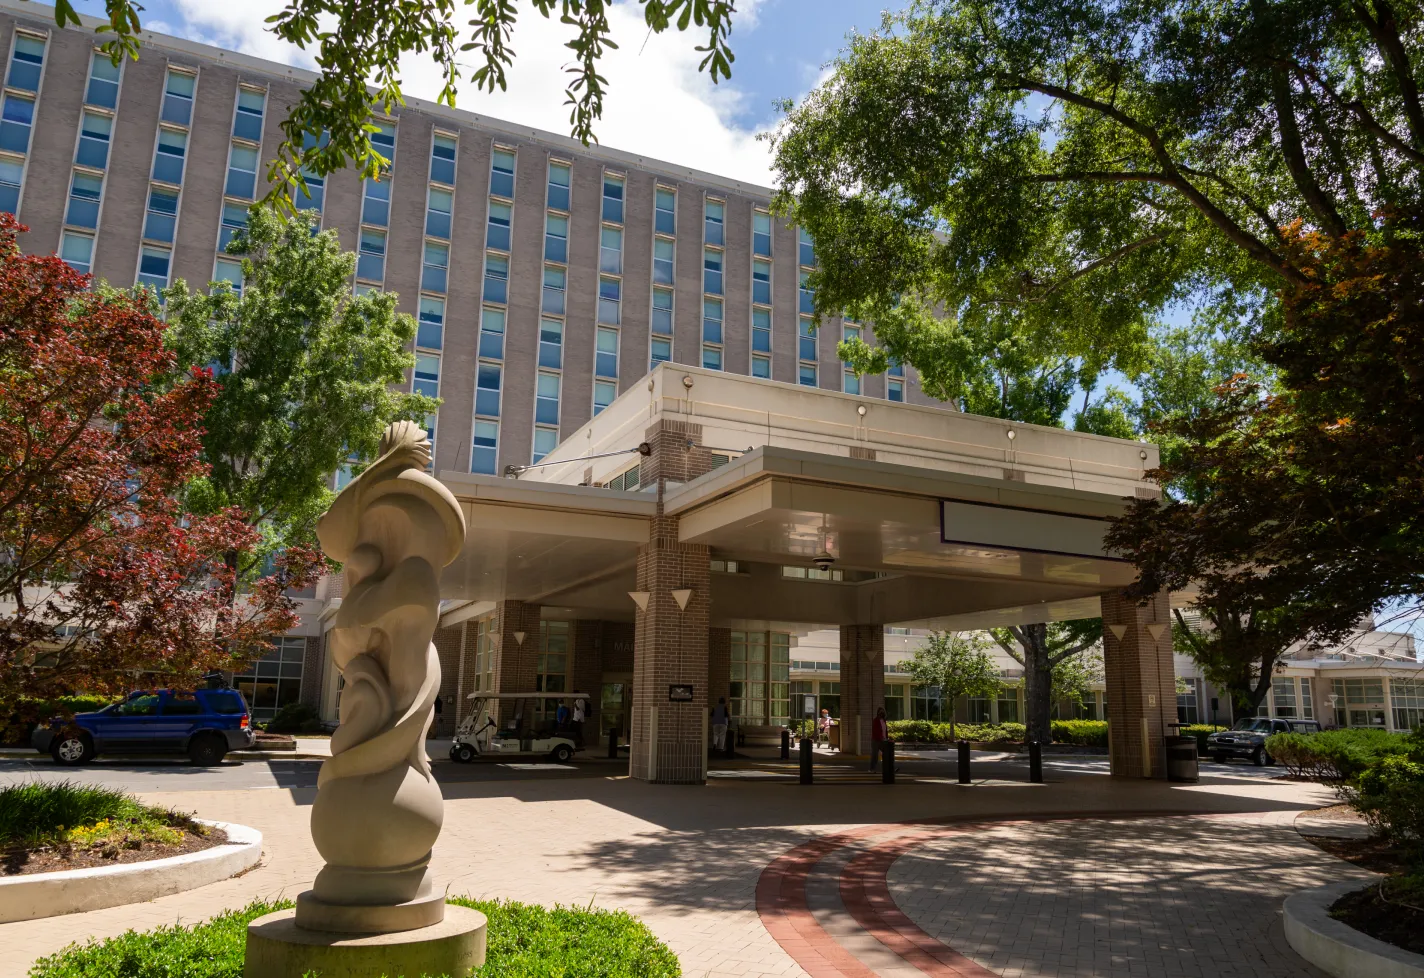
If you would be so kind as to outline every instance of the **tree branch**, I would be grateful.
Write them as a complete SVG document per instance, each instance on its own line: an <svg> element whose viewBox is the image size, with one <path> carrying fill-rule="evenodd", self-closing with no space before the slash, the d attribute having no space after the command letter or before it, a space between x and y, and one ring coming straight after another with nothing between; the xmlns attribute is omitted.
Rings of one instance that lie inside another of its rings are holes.
<svg viewBox="0 0 1424 978"><path fill-rule="evenodd" d="M989 629L990 633L996 643L1012 658L1021 665L1025 664L1021 650L1016 650L1008 643L1004 640L997 629ZM1014 636L1016 640L1021 640L1021 637L1014 625L1007 628Z"/></svg>
<svg viewBox="0 0 1424 978"><path fill-rule="evenodd" d="M1399 137L1374 116L1360 99L1347 99L1333 88L1317 71L1302 63L1292 60L1283 60L1282 63L1307 79L1331 101L1355 117L1363 129L1379 138L1392 148L1419 163L1424 163L1424 153Z"/></svg>
<svg viewBox="0 0 1424 978"><path fill-rule="evenodd" d="M1145 247L1164 241L1168 235L1164 233L1155 233L1123 246L1101 257L1048 285L1029 278L1024 282L1025 288L1042 289L1041 292L1012 301L1042 302L1068 284L1100 268L1113 263Z"/></svg>
<svg viewBox="0 0 1424 978"><path fill-rule="evenodd" d="M1076 645L1049 656L1048 660L1050 667L1055 666L1064 661L1084 651L1092 646L1098 641L1094 638L1082 642Z"/></svg>
<svg viewBox="0 0 1424 978"><path fill-rule="evenodd" d="M1284 158L1296 188L1323 228L1333 237L1342 237L1348 229L1336 210L1332 201L1328 199L1311 170L1305 156L1291 95L1289 79L1284 69L1274 65L1270 70L1273 107L1277 117L1278 131Z"/></svg>
<svg viewBox="0 0 1424 978"><path fill-rule="evenodd" d="M1177 185L1166 174L1137 171L1071 171L1066 173L1036 174L1028 176L1026 181L1036 183L1087 182L1140 183L1155 183L1173 187Z"/></svg>
<svg viewBox="0 0 1424 978"><path fill-rule="evenodd" d="M1403 105L1404 113L1408 122L1413 143L1417 147L1424 147L1424 108L1421 104L1419 87L1413 75L1412 63L1399 35L1396 16L1386 0L1374 0L1379 19L1372 17L1368 6L1361 0L1355 0L1353 7L1359 20L1367 27L1385 61L1391 66Z"/></svg>

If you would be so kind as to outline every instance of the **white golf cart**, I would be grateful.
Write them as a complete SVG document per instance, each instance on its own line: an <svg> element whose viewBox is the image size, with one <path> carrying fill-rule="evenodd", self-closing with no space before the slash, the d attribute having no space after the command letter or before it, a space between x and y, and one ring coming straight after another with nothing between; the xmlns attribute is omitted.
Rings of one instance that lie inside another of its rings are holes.
<svg viewBox="0 0 1424 978"><path fill-rule="evenodd" d="M514 758L540 757L563 763L571 760L575 752L582 749L571 736L572 730L557 730L552 719L544 721L540 730L532 730L532 720L538 701L567 703L571 710L575 701L591 702L591 696L583 693L477 693L467 694L472 707L457 727L450 751L450 759L463 763L473 762L477 757ZM503 727L498 723L499 703L514 701L514 715Z"/></svg>

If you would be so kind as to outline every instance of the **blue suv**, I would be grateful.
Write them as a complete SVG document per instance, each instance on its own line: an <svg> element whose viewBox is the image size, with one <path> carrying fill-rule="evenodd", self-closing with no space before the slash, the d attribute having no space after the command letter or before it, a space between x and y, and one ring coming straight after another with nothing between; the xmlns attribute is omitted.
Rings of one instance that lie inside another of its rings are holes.
<svg viewBox="0 0 1424 978"><path fill-rule="evenodd" d="M58 765L84 764L100 754L186 754L195 765L217 765L229 751L251 747L255 740L249 709L240 691L228 688L208 688L189 692L172 690L135 691L125 700L95 712L77 714L69 724L56 721L35 731L31 744L42 753L49 753Z"/></svg>

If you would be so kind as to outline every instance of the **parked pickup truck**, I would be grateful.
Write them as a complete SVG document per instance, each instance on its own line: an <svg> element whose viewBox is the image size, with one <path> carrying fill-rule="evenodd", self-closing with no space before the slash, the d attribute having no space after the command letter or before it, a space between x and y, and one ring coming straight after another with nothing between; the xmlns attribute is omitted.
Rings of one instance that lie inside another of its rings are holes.
<svg viewBox="0 0 1424 978"><path fill-rule="evenodd" d="M1223 762L1232 757L1248 758L1258 766L1275 763L1264 747L1266 738L1276 733L1317 733L1322 729L1320 723L1314 720L1254 718L1246 718L1237 721L1231 730L1214 733L1207 737L1207 751L1213 761Z"/></svg>
<svg viewBox="0 0 1424 978"><path fill-rule="evenodd" d="M42 753L49 753L58 765L81 765L101 754L122 754L187 755L195 765L217 765L229 751L251 747L255 738L249 709L240 691L229 688L207 688L189 692L168 689L132 692L127 699L95 712L77 714L68 722L56 721L36 729L31 744Z"/></svg>

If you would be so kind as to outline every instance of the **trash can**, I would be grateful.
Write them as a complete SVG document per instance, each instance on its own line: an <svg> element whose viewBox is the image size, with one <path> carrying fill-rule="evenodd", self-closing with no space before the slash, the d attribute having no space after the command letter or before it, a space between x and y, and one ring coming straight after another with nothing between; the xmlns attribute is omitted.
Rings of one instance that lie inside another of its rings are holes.
<svg viewBox="0 0 1424 978"><path fill-rule="evenodd" d="M1175 736L1165 736L1166 763L1168 780L1174 782L1197 782L1199 778L1197 743L1195 737Z"/></svg>

